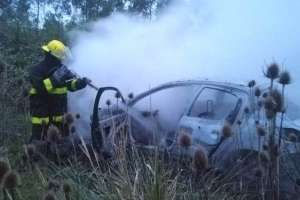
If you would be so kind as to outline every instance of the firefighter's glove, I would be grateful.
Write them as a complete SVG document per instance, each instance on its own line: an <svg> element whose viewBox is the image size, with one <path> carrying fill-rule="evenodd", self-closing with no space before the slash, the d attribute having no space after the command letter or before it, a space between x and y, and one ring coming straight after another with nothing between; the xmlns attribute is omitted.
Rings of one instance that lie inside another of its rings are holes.
<svg viewBox="0 0 300 200"><path fill-rule="evenodd" d="M53 83L54 86L56 87L60 87L65 86L67 81L74 78L76 76L65 66L63 65L56 70L54 72L50 78Z"/></svg>
<svg viewBox="0 0 300 200"><path fill-rule="evenodd" d="M84 77L85 78L81 78L77 79L76 84L76 89L80 90L81 89L85 88L90 81L88 80L90 79L88 79Z"/></svg>

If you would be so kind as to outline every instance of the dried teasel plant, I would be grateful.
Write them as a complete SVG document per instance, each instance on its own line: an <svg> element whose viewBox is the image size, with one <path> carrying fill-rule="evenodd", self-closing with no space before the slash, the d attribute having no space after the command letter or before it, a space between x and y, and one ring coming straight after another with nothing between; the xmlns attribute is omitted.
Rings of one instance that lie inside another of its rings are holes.
<svg viewBox="0 0 300 200"><path fill-rule="evenodd" d="M71 185L67 182L64 182L63 187L62 185L63 189L63 190L65 197L66 200L70 200L71 198L71 193L72 189Z"/></svg>
<svg viewBox="0 0 300 200"><path fill-rule="evenodd" d="M189 134L183 131L181 131L180 135L179 133L178 142L179 146L183 147L184 148L188 148L190 147L192 143L191 138Z"/></svg>
<svg viewBox="0 0 300 200"><path fill-rule="evenodd" d="M43 200L56 200L55 194L52 192L51 191L47 192L43 197Z"/></svg>
<svg viewBox="0 0 300 200"><path fill-rule="evenodd" d="M206 171L207 170L209 165L208 161L208 157L206 151L202 148L204 147L198 146L194 153L192 164L193 171L197 173L201 173Z"/></svg>
<svg viewBox="0 0 300 200"><path fill-rule="evenodd" d="M254 94L257 98L261 96L261 91L259 87L256 87L254 93Z"/></svg>
<svg viewBox="0 0 300 200"><path fill-rule="evenodd" d="M63 122L68 125L70 125L74 122L74 118L72 114L71 113L68 113L64 114L63 118Z"/></svg>
<svg viewBox="0 0 300 200"><path fill-rule="evenodd" d="M8 172L7 171L3 177L1 185L3 189L4 188L10 190L16 189L19 185L20 183L20 179L18 173L14 171L10 170Z"/></svg>
<svg viewBox="0 0 300 200"><path fill-rule="evenodd" d="M279 76L279 78L278 82L283 85L287 85L291 83L291 77L289 72L287 71L282 71Z"/></svg>
<svg viewBox="0 0 300 200"><path fill-rule="evenodd" d="M267 133L268 132L264 129L266 128L261 127L263 126L257 125L256 128L256 132L258 136L262 137L266 135Z"/></svg>
<svg viewBox="0 0 300 200"><path fill-rule="evenodd" d="M226 122L222 128L221 133L222 133L222 137L225 139L231 137L233 134L232 127L228 124Z"/></svg>
<svg viewBox="0 0 300 200"><path fill-rule="evenodd" d="M271 63L268 67L267 65L267 69L265 73L264 71L264 75L268 78L272 80L274 80L278 78L279 76L280 71L279 69L279 65L275 62Z"/></svg>
<svg viewBox="0 0 300 200"><path fill-rule="evenodd" d="M5 174L10 170L10 166L9 166L8 162L4 161L5 160L0 160L0 183L1 183Z"/></svg>
<svg viewBox="0 0 300 200"><path fill-rule="evenodd" d="M288 134L288 139L289 141L294 143L297 142L298 138L296 134L292 132Z"/></svg>
<svg viewBox="0 0 300 200"><path fill-rule="evenodd" d="M52 125L51 124L47 131L47 141L51 143L57 143L61 138L60 131L56 126Z"/></svg>

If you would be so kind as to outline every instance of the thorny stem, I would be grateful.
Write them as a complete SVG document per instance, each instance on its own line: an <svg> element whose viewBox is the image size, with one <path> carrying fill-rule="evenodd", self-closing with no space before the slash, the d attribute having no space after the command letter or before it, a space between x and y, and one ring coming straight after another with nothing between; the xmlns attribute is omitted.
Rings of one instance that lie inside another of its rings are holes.
<svg viewBox="0 0 300 200"><path fill-rule="evenodd" d="M273 117L274 118L269 120L269 134L270 132L269 141L269 146L270 162L271 162L269 166L269 183L271 187L272 194L272 198L275 200L278 200L279 198L279 162L278 155L274 155L275 140L276 130L276 113L275 116ZM273 79L271 79L270 86L270 93L273 89Z"/></svg>
<svg viewBox="0 0 300 200"><path fill-rule="evenodd" d="M281 146L282 134L282 130L284 115L284 111L282 111L281 114L280 126L279 133L279 138L278 145L280 149ZM284 95L285 85L283 85L282 88L282 94L283 108L284 110Z"/></svg>
<svg viewBox="0 0 300 200"><path fill-rule="evenodd" d="M264 184L264 178L263 176L259 178L260 183L261 187L261 192L260 190L261 195L261 199L263 200L265 199ZM258 136L258 152L259 152L258 156L258 160L259 166L262 166L261 161L261 136Z"/></svg>
<svg viewBox="0 0 300 200"><path fill-rule="evenodd" d="M61 165L62 164L61 161L59 153L59 149L58 148L57 143L54 143L55 153L56 159L58 163L58 165Z"/></svg>
<svg viewBox="0 0 300 200"><path fill-rule="evenodd" d="M259 162L260 164L260 159L261 145L261 136L258 136L258 150L259 154L258 159L259 157Z"/></svg>
<svg viewBox="0 0 300 200"><path fill-rule="evenodd" d="M270 91L274 90L273 89L273 85L274 79L271 79L270 87Z"/></svg>
<svg viewBox="0 0 300 200"><path fill-rule="evenodd" d="M260 179L261 185L261 199L264 200L265 200L265 195L264 184L264 180L263 175Z"/></svg>
<svg viewBox="0 0 300 200"><path fill-rule="evenodd" d="M117 98L116 108L118 111L119 103L119 98Z"/></svg>

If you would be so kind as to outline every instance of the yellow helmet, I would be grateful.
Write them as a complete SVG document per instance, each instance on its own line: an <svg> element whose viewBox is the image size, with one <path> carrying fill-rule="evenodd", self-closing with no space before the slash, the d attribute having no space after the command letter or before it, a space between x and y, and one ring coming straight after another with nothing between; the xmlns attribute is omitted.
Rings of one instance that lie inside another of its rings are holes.
<svg viewBox="0 0 300 200"><path fill-rule="evenodd" d="M43 45L42 48L44 51L48 52L60 60L63 60L70 57L71 55L71 53L68 47L64 45L61 41L55 40L51 40L47 45Z"/></svg>

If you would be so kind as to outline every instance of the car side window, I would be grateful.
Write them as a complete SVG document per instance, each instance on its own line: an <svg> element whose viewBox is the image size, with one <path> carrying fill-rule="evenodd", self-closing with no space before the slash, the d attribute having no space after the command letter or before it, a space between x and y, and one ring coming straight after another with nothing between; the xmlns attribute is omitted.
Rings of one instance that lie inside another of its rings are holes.
<svg viewBox="0 0 300 200"><path fill-rule="evenodd" d="M224 90L219 89L215 88L209 88L207 87L202 90L197 98L193 104L191 109L190 111L190 115L191 117L195 117L214 120L221 120L226 119L227 116L235 109L238 99L236 96Z"/></svg>
<svg viewBox="0 0 300 200"><path fill-rule="evenodd" d="M195 92L198 87L191 85L186 86L178 86L166 88L160 90L146 96L141 99L134 104L132 107L141 112L144 117L148 117L151 115L158 118L162 125L166 127L174 127L180 118L183 114L188 105L192 99L192 96L194 96Z"/></svg>

